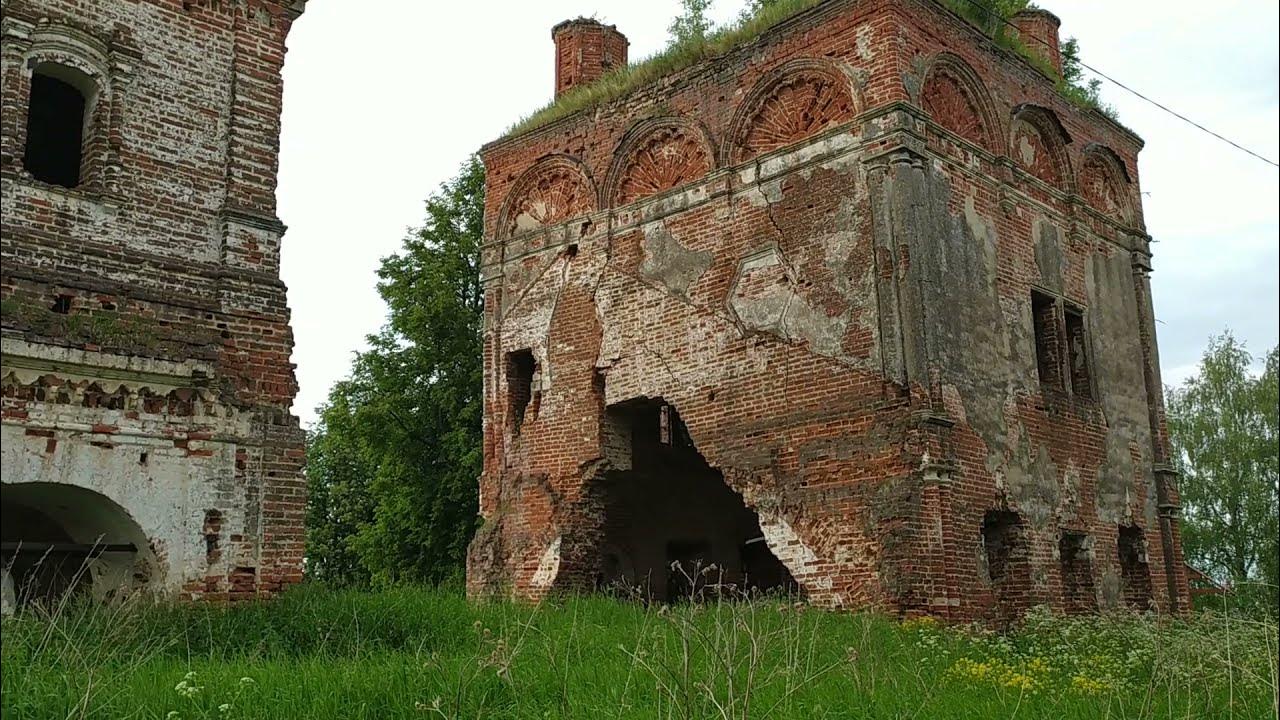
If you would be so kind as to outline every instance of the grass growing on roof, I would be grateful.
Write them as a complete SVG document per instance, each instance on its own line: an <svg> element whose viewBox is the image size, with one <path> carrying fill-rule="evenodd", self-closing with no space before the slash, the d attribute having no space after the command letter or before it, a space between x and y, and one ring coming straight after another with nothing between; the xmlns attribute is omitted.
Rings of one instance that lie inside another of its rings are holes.
<svg viewBox="0 0 1280 720"><path fill-rule="evenodd" d="M608 73L598 80L585 86L575 87L547 105L521 120L508 130L507 136L520 134L579 112L622 97L639 88L707 59L716 57L759 36L771 27L808 8L818 4L823 0L777 0L727 26L714 30L705 37L672 44L665 49L647 58Z"/></svg>
<svg viewBox="0 0 1280 720"><path fill-rule="evenodd" d="M505 133L504 137L519 135L588 109L622 98L634 91L705 60L721 56L736 47L755 39L771 28L799 13L818 4L824 0L775 0L761 5L753 13L745 13L735 22L714 30L706 36L671 44L665 49L640 61L612 71L593 83L576 87L516 123ZM983 8L967 0L941 0L943 4L989 36L999 45L1022 56L1050 78L1057 78L1057 89L1067 100L1084 109L1096 109L1115 119L1114 109L1099 102L1097 81L1083 82L1078 64L1078 48L1073 38L1063 43L1064 78L1059 78L1049 64L1011 34L1004 21L1018 11L1032 6L1028 0L974 0L982 3ZM993 15L986 7L992 8L999 15Z"/></svg>

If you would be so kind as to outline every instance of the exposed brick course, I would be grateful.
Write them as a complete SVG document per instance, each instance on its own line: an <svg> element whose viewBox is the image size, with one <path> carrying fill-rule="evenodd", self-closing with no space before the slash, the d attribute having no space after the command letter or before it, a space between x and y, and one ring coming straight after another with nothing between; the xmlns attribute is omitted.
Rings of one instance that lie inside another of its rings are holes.
<svg viewBox="0 0 1280 720"><path fill-rule="evenodd" d="M3 122L0 128L0 200L3 204L3 476L6 506L38 507L47 486L69 485L90 490L86 502L107 507L142 534L133 570L134 585L183 598L236 599L272 592L301 579L305 484L302 474L304 437L289 409L296 392L289 313L279 273L280 239L286 229L274 213L284 39L306 0L11 0L3 21ZM30 78L47 63L71 68L92 86L80 184L69 189L35 180L23 165ZM68 533L94 534L88 525Z"/></svg>
<svg viewBox="0 0 1280 720"><path fill-rule="evenodd" d="M586 589L612 577L669 590L653 548L618 528L647 522L654 542L667 540L667 560L696 551L722 559L733 579L748 577L748 536L758 534L812 602L833 607L873 607L960 619L1012 617L1037 603L1076 613L1128 603L1167 611L1186 607L1173 473L1169 472L1149 284L1149 239L1143 228L1135 162L1142 140L1103 115L1069 105L1036 66L1001 48L933 0L828 0L738 47L607 104L486 146L484 471L480 480L481 528L468 558L470 592L539 597L555 589ZM701 517L643 499L645 486L676 494L703 482L711 472L753 511L758 525L736 532L742 555L715 547L730 505L705 493L687 497ZM1032 293L1049 301L1038 360ZM510 372L512 353L532 356L533 377ZM649 432L678 436L642 445ZM691 460L680 431L707 466Z"/></svg>

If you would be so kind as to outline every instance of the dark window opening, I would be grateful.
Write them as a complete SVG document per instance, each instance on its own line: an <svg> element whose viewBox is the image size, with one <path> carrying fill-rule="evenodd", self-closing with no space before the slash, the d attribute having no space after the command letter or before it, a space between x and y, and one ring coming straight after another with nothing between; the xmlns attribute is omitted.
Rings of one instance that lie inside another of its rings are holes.
<svg viewBox="0 0 1280 720"><path fill-rule="evenodd" d="M1096 609L1096 598L1091 561L1087 545L1087 536L1081 533L1064 531L1059 541L1059 556L1065 607L1068 613L1088 613Z"/></svg>
<svg viewBox="0 0 1280 720"><path fill-rule="evenodd" d="M210 565L216 562L221 558L220 545L220 538L222 527L222 513L216 509L210 509L205 512L203 528L203 535L206 551L206 560Z"/></svg>
<svg viewBox="0 0 1280 720"><path fill-rule="evenodd" d="M73 296L63 294L57 296L50 310L55 313L60 314L69 314L72 306Z"/></svg>
<svg viewBox="0 0 1280 720"><path fill-rule="evenodd" d="M1062 388L1062 379L1060 369L1061 355L1058 324L1057 304L1052 296L1032 290L1032 312L1038 375L1041 383L1051 387Z"/></svg>
<svg viewBox="0 0 1280 720"><path fill-rule="evenodd" d="M710 466L698 451L676 408L657 399L632 401L606 408L608 452L615 467L628 469L610 472L601 482L604 535L598 566L597 587L625 590L646 600L666 602L713 597L733 598L761 592L800 593L799 585L766 543L758 516L725 481L720 471Z"/></svg>
<svg viewBox="0 0 1280 720"><path fill-rule="evenodd" d="M533 384L536 368L536 362L531 351L527 349L507 353L506 374L508 402L512 431L518 434L533 399Z"/></svg>
<svg viewBox="0 0 1280 720"><path fill-rule="evenodd" d="M1064 311L1064 319L1066 339L1066 354L1068 375L1070 379L1072 392L1077 396L1089 398L1093 395L1086 342L1085 326L1083 313L1076 308L1066 307Z"/></svg>
<svg viewBox="0 0 1280 720"><path fill-rule="evenodd" d="M984 517L981 534L988 575L996 601L996 613L1003 619L1014 619L1030 605L1030 563L1023 535L1020 517L1016 513L1008 511L988 511Z"/></svg>
<svg viewBox="0 0 1280 720"><path fill-rule="evenodd" d="M69 82L49 74L51 70L68 71L58 66L44 65L36 68L31 80L27 122L27 137L23 163L26 170L37 180L69 188L79 186L85 126L86 97L79 89Z"/></svg>
<svg viewBox="0 0 1280 720"><path fill-rule="evenodd" d="M1151 579L1143 530L1136 526L1120 526L1117 543L1121 574L1123 601L1129 606L1135 609L1144 611L1150 608L1152 598Z"/></svg>

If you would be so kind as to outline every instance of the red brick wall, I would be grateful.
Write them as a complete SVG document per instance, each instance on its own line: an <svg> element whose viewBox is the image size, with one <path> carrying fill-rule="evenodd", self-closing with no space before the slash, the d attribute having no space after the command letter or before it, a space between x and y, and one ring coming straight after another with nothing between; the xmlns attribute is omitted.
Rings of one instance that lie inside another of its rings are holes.
<svg viewBox="0 0 1280 720"><path fill-rule="evenodd" d="M1185 578L1166 583L1165 567L1180 567L1174 491L1158 499L1165 443L1136 168L1140 139L1100 114L1071 107L1030 63L993 45L960 19L929 0L829 1L786 21L758 39L594 110L486 146L486 378L482 528L468 560L471 590L536 597L556 588L582 587L600 559L601 507L594 495L603 478L627 468L612 449L605 408L643 397L675 405L700 453L758 514L768 544L814 602L967 618L1011 616L1036 603L1068 610L1122 602L1119 527L1141 527L1154 606L1169 610L1173 591L1185 606ZM1091 396L1040 386L1031 315L1032 288L1083 314ZM521 349L534 353L537 412L512 433L503 357ZM1015 563L993 584L981 526L991 511L1017 519ZM1064 533L1084 534L1085 573L1074 563L1065 579L1058 545Z"/></svg>
<svg viewBox="0 0 1280 720"><path fill-rule="evenodd" d="M3 65L4 108L0 150L3 210L5 382L4 424L48 428L70 443L86 442L84 388L96 378L119 398L115 408L97 410L103 426L115 427L115 446L170 444L187 452L186 468L151 480L162 487L153 498L138 494L129 476L95 486L80 475L72 456L50 458L46 475L9 473L26 462L21 452L6 457L6 481L87 483L129 512L154 538L165 590L191 597L232 598L272 591L301 578L305 484L301 474L304 437L289 410L296 391L286 291L279 279L279 245L284 229L274 212L284 41L303 3L268 0L237 3L148 0L108 3L79 0L17 0L6 5ZM31 59L81 66L94 77L98 92L85 153L95 171L71 190L35 181L22 166ZM32 376L59 377L51 357L75 357L77 365L65 403L34 397ZM194 552L206 511L219 511L223 550L212 560ZM182 413L145 399L158 386L196 398L195 409ZM147 527L148 505L172 500L183 507ZM48 311L52 297L70 296L70 312L60 317ZM190 487L173 487L180 472L189 472Z"/></svg>
<svg viewBox="0 0 1280 720"><path fill-rule="evenodd" d="M629 41L613 26L607 26L593 20L580 18L559 24L552 29L552 36L555 43L555 93L557 97L576 86L586 85L598 79L609 72L627 66Z"/></svg>

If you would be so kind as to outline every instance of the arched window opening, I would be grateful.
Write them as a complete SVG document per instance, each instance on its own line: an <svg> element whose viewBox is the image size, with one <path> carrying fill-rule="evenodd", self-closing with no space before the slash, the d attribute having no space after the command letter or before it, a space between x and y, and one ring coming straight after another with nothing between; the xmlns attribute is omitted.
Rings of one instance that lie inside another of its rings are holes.
<svg viewBox="0 0 1280 720"><path fill-rule="evenodd" d="M72 68L54 63L42 63L34 69L31 81L27 121L27 135L23 166L36 180L73 189L80 184L83 154L89 119L95 94L95 84L86 74Z"/></svg>

